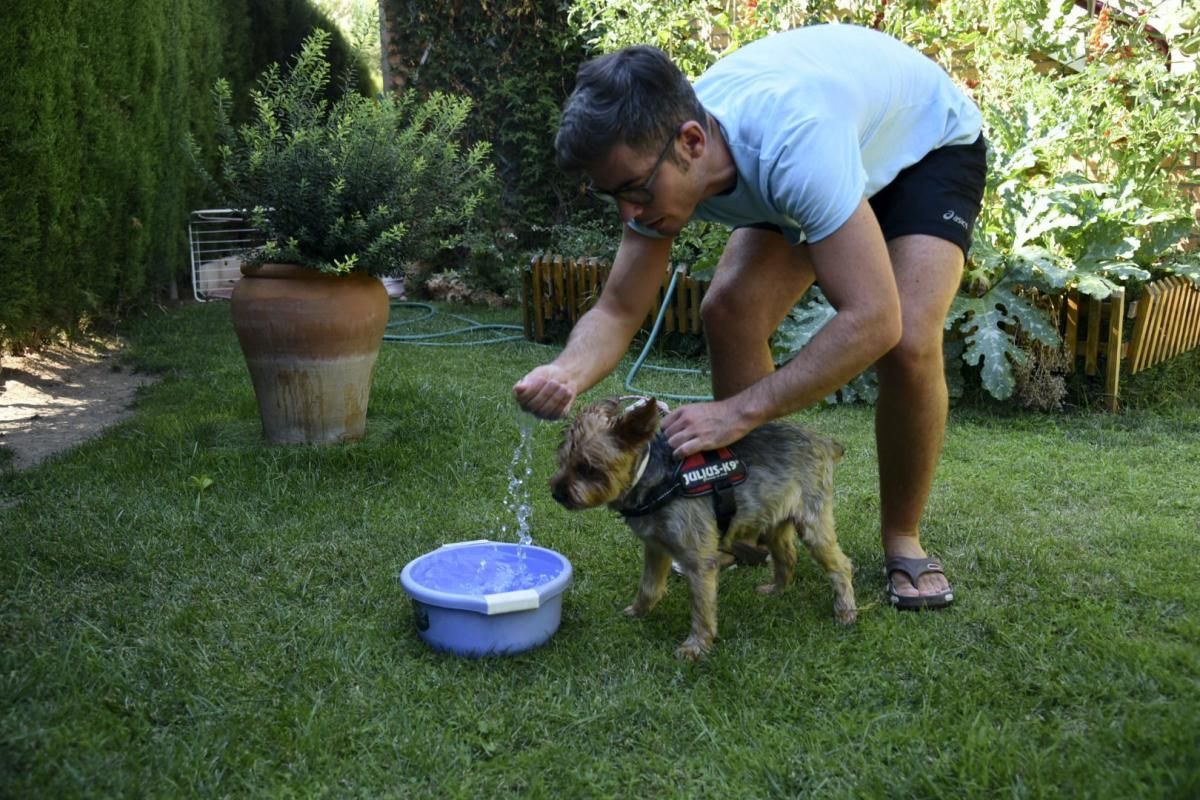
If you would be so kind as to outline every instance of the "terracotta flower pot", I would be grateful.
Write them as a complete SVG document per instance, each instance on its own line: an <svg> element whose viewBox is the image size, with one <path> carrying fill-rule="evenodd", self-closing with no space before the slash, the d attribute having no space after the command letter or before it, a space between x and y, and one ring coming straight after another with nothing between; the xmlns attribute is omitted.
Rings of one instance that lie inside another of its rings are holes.
<svg viewBox="0 0 1200 800"><path fill-rule="evenodd" d="M388 318L389 304L387 293L379 279L361 272L337 277L295 265L265 264L243 269L243 277L234 288L232 299L233 322L252 377L266 440L272 443L327 443L361 438L364 434L371 379Z"/></svg>

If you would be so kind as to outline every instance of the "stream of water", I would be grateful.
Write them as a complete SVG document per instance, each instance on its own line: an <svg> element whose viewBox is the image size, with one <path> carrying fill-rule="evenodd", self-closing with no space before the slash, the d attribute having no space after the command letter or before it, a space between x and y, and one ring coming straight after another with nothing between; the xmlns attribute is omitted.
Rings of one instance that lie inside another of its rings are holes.
<svg viewBox="0 0 1200 800"><path fill-rule="evenodd" d="M518 543L523 546L531 545L530 523L532 511L530 500L529 482L532 476L532 435L536 422L536 418L524 412L518 412L517 417L520 439L510 464L507 494L505 501L506 518L500 527L500 541L508 541L510 535L509 520L515 520L515 531Z"/></svg>
<svg viewBox="0 0 1200 800"><path fill-rule="evenodd" d="M413 576L418 582L441 590L469 594L492 594L536 587L553 578L558 572L546 572L542 554L532 551L532 558L527 558L527 548L533 544L530 528L532 509L529 484L532 477L533 435L537 420L531 415L518 411L517 420L520 437L510 463L504 509L498 530L490 530L487 537L493 540L492 544L436 552L437 556L413 571ZM512 542L515 535L517 545L514 562L512 550L500 546Z"/></svg>

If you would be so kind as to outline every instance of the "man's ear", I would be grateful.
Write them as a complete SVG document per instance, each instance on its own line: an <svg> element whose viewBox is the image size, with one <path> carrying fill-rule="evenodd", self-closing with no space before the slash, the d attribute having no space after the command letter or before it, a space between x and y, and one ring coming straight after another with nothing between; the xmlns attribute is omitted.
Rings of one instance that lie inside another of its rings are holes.
<svg viewBox="0 0 1200 800"><path fill-rule="evenodd" d="M695 120L689 120L682 125L679 133L684 151L688 157L694 160L702 156L709 142L707 130L703 123Z"/></svg>
<svg viewBox="0 0 1200 800"><path fill-rule="evenodd" d="M659 426L659 410L658 405L654 398L648 398L634 407L624 412L616 421L613 432L626 447L631 447L639 445L653 438Z"/></svg>

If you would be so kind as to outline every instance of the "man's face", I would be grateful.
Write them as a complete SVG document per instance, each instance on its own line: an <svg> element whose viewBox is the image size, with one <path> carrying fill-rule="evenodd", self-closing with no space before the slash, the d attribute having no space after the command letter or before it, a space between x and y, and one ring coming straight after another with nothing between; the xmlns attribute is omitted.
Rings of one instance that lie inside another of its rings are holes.
<svg viewBox="0 0 1200 800"><path fill-rule="evenodd" d="M623 222L634 221L638 226L664 237L672 237L678 234L693 212L696 204L688 178L691 165L680 152L679 136L676 132L658 153L636 152L623 143L611 148L606 158L588 170L593 195L614 204Z"/></svg>

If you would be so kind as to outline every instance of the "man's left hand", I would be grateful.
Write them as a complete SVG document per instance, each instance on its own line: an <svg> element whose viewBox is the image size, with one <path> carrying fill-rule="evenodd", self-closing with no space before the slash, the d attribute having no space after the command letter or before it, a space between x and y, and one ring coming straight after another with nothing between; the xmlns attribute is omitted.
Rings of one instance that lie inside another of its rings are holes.
<svg viewBox="0 0 1200 800"><path fill-rule="evenodd" d="M662 429L667 438L676 458L682 459L696 453L729 445L744 437L752 428L736 410L730 408L725 401L692 404L679 407L667 415L662 422Z"/></svg>

